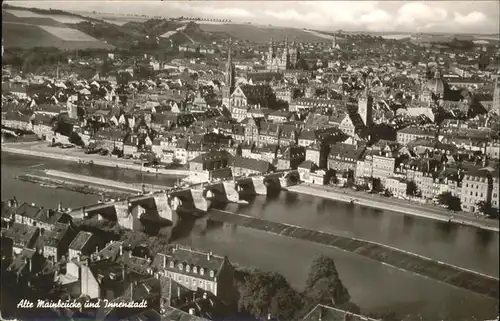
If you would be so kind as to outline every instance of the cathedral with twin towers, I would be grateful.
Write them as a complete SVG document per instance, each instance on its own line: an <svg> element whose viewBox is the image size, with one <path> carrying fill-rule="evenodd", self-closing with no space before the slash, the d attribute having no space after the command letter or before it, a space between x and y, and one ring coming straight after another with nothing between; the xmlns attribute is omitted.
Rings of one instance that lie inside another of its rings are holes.
<svg viewBox="0 0 500 321"><path fill-rule="evenodd" d="M284 71L290 69L295 69L299 60L299 51L294 41L290 46L288 43L288 38L285 38L282 50L278 51L276 47L273 39L271 38L268 51L266 57L266 69L270 72L277 72Z"/></svg>

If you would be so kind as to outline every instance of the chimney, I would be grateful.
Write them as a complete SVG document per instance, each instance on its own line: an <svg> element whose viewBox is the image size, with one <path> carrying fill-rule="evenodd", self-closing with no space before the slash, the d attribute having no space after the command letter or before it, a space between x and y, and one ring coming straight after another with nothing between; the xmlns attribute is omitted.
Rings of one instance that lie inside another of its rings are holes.
<svg viewBox="0 0 500 321"><path fill-rule="evenodd" d="M194 308L190 308L189 310L189 314L194 316L195 314L195 309Z"/></svg>
<svg viewBox="0 0 500 321"><path fill-rule="evenodd" d="M177 286L177 299L180 299L181 295L181 291L180 286Z"/></svg>
<svg viewBox="0 0 500 321"><path fill-rule="evenodd" d="M96 250L95 253L97 254L99 251L98 246L96 246Z"/></svg>
<svg viewBox="0 0 500 321"><path fill-rule="evenodd" d="M120 256L124 255L123 254L123 245L120 245L119 252Z"/></svg>
<svg viewBox="0 0 500 321"><path fill-rule="evenodd" d="M28 259L29 268L29 272L33 271L32 270L32 260L30 259Z"/></svg>
<svg viewBox="0 0 500 321"><path fill-rule="evenodd" d="M58 212L62 212L62 202L59 202L58 205L57 210Z"/></svg>
<svg viewBox="0 0 500 321"><path fill-rule="evenodd" d="M212 258L213 254L214 253L210 252L207 254L207 260L210 260Z"/></svg>
<svg viewBox="0 0 500 321"><path fill-rule="evenodd" d="M163 267L166 268L167 266L167 258L164 254L163 259Z"/></svg>

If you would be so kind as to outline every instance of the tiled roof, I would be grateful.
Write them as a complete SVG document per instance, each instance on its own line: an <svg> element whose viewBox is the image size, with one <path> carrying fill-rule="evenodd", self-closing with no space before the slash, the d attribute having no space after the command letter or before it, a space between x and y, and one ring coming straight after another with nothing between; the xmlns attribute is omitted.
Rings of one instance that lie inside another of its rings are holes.
<svg viewBox="0 0 500 321"><path fill-rule="evenodd" d="M302 321L316 321L320 320L325 321L376 321L378 320L359 315L335 308L323 305L318 304L313 310L306 315Z"/></svg>
<svg viewBox="0 0 500 321"><path fill-rule="evenodd" d="M39 229L33 226L17 223L13 223L11 228L8 229L2 228L1 233L3 237L7 237L13 240L15 245L22 246L26 246L29 241L33 239L38 230Z"/></svg>
<svg viewBox="0 0 500 321"><path fill-rule="evenodd" d="M269 162L255 159L242 157L238 156L236 156L232 158L230 162L230 166L257 171L261 173L266 173L270 171L271 169L271 165Z"/></svg>
<svg viewBox="0 0 500 321"><path fill-rule="evenodd" d="M45 242L44 243L45 246L57 247L62 239L66 234L70 228L69 225L59 223L54 226L53 229L46 233L43 238L44 238Z"/></svg>
<svg viewBox="0 0 500 321"><path fill-rule="evenodd" d="M87 243L91 238L94 235L90 232L80 231L72 242L70 243L69 248L69 249L76 250L81 250Z"/></svg>
<svg viewBox="0 0 500 321"><path fill-rule="evenodd" d="M37 206L33 204L31 204L24 202L16 211L16 215L20 215L24 217L35 219L37 216L42 210L42 208Z"/></svg>
<svg viewBox="0 0 500 321"><path fill-rule="evenodd" d="M332 145L331 150L329 155L329 159L348 160L353 160L350 162L355 162L360 159L363 154L364 150L353 145L345 144L334 144L336 145Z"/></svg>
<svg viewBox="0 0 500 321"><path fill-rule="evenodd" d="M232 157L231 156L227 151L221 150L223 151L213 151L201 154L196 157L189 162L201 163L209 161L224 161L224 160L228 161Z"/></svg>

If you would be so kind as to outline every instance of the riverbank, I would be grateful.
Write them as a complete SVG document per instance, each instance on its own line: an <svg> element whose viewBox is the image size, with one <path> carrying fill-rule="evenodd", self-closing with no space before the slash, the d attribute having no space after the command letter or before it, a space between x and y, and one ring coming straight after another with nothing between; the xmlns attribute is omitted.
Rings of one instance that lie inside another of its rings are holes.
<svg viewBox="0 0 500 321"><path fill-rule="evenodd" d="M40 185L41 187L62 189L79 193L86 194L102 195L103 197L110 198L123 198L129 195L127 192L114 189L104 188L106 187L91 185L93 186L86 185L79 183L66 180L61 180L50 177L43 176L31 174L23 174L16 177L17 179L28 182Z"/></svg>
<svg viewBox="0 0 500 321"><path fill-rule="evenodd" d="M75 174L61 171L53 170L45 170L45 174L51 176L61 178L68 180L82 182L91 185L103 186L116 189L124 190L136 193L141 192L143 187L141 183L137 183L131 184L120 182L89 176ZM157 185L148 184L144 184L144 189L154 192L167 189L170 187Z"/></svg>
<svg viewBox="0 0 500 321"><path fill-rule="evenodd" d="M209 212L208 220L240 226L265 232L329 246L348 252L360 255L379 262L383 264L457 287L465 289L495 299L499 299L498 278L494 277L435 260L426 257L378 243L355 238L336 235L329 233L300 227L289 224L274 222L241 214L218 210Z"/></svg>
<svg viewBox="0 0 500 321"><path fill-rule="evenodd" d="M101 166L141 171L145 173L183 177L189 176L189 170L175 169L162 169L148 168L134 163L134 160L93 154L84 154L83 150L78 148L64 149L53 147L48 147L46 142L21 142L19 143L2 143L1 147L1 151L4 152L29 156L33 156L60 160L88 164L92 163L92 164Z"/></svg>
<svg viewBox="0 0 500 321"><path fill-rule="evenodd" d="M474 217L472 213L453 213L443 210L430 208L399 200L381 197L360 192L356 192L345 189L341 190L333 187L312 185L301 183L303 184L287 187L288 191L310 195L321 197L332 200L350 203L353 199L356 205L364 206L393 212L446 222L465 225L497 232L499 232L499 221L485 218Z"/></svg>

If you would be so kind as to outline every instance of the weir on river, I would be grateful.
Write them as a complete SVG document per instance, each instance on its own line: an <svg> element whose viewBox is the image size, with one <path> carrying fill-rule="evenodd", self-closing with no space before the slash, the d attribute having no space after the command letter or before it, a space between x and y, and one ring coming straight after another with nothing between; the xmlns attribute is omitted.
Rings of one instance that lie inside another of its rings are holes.
<svg viewBox="0 0 500 321"><path fill-rule="evenodd" d="M301 227L283 223L274 222L240 214L225 211L215 210L205 217L206 222L213 221L233 224L274 234L304 240L334 247L346 251L358 254L391 266L458 287L497 299L499 298L499 279L494 277L455 266L381 244L358 239L340 236L320 231L316 231Z"/></svg>

